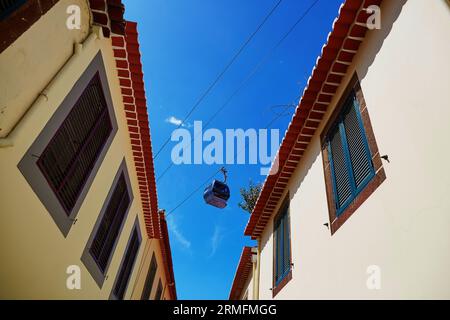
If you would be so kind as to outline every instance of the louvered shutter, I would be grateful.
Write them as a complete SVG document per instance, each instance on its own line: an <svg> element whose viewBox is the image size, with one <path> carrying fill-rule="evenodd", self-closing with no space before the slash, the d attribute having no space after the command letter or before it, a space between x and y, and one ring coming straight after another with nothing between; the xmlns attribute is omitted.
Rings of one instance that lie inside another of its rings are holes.
<svg viewBox="0 0 450 320"><path fill-rule="evenodd" d="M275 233L276 237L276 253L275 251L276 257L276 281L278 281L281 275L282 265L282 238L281 223L281 219L278 219L276 225Z"/></svg>
<svg viewBox="0 0 450 320"><path fill-rule="evenodd" d="M337 211L337 215L341 214L347 205L359 194L366 184L374 175L374 171L366 135L365 134L359 112L359 105L353 92L336 122L335 127L329 136L329 151L335 200Z"/></svg>
<svg viewBox="0 0 450 320"><path fill-rule="evenodd" d="M278 218L276 219L274 227L275 237L275 280L278 284L287 274L290 270L291 265L290 256L290 245L289 224L288 207L282 209L283 210Z"/></svg>
<svg viewBox="0 0 450 320"><path fill-rule="evenodd" d="M100 79L97 74L86 88L41 155L37 162L38 166L50 185L68 216L75 204L88 177L92 170L97 158L113 129L101 85Z"/></svg>
<svg viewBox="0 0 450 320"><path fill-rule="evenodd" d="M143 292L141 296L141 300L147 300L150 298L151 290L153 286L154 281L157 269L157 264L156 259L154 253L151 260L150 266L145 282Z"/></svg>
<svg viewBox="0 0 450 320"><path fill-rule="evenodd" d="M347 166L344 146L342 138L342 132L341 127L342 126L338 125L331 137L330 144L330 151L331 157L332 171L334 179L335 193L335 198L338 208L342 207L352 196L352 188L349 174Z"/></svg>
<svg viewBox="0 0 450 320"><path fill-rule="evenodd" d="M124 175L122 174L118 181L108 204L90 248L91 254L103 272L105 271L115 243L117 241L120 229L125 217L130 202L130 198L127 187Z"/></svg>
<svg viewBox="0 0 450 320"><path fill-rule="evenodd" d="M287 274L289 272L291 263L290 258L290 249L289 220L288 222L289 217L286 209L285 208L285 212L283 218L283 276Z"/></svg>
<svg viewBox="0 0 450 320"><path fill-rule="evenodd" d="M135 228L132 233L131 239L129 244L119 272L117 278L113 292L116 299L123 300L125 292L134 266L138 251L139 251L140 241L137 228Z"/></svg>
<svg viewBox="0 0 450 320"><path fill-rule="evenodd" d="M365 182L367 178L371 176L373 169L372 164L367 145L367 140L360 122L357 112L358 105L356 105L354 100L350 102L350 105L346 113L343 121L345 129L347 143L350 155L353 176L356 188L357 189Z"/></svg>
<svg viewBox="0 0 450 320"><path fill-rule="evenodd" d="M22 5L26 3L26 0L0 0L0 21L6 18L12 13L16 10Z"/></svg>
<svg viewBox="0 0 450 320"><path fill-rule="evenodd" d="M155 300L161 300L162 292L163 289L161 280L159 280L157 290L155 296Z"/></svg>

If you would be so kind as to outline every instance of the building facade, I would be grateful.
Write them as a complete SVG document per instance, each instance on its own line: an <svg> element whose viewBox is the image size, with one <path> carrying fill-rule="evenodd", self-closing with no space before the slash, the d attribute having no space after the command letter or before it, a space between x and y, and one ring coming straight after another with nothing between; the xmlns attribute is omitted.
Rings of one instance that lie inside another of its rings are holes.
<svg viewBox="0 0 450 320"><path fill-rule="evenodd" d="M53 1L32 0L4 2L0 17L0 184L0 234L0 299L177 299L170 246L164 212L158 209L149 124L136 24L123 19L124 7L120 0L67 0Z"/></svg>
<svg viewBox="0 0 450 320"><path fill-rule="evenodd" d="M273 167L272 174L268 176L244 233L258 241L257 266L248 274L241 272L241 293L258 288L249 299L450 299L450 201L448 197L450 173L445 167L450 133L450 59L450 6L447 0L422 1L418 0L398 1L346 0L342 7L319 57L281 145L277 157L279 168ZM379 14L381 25L369 30L367 22ZM239 299L245 296L232 290L231 298Z"/></svg>

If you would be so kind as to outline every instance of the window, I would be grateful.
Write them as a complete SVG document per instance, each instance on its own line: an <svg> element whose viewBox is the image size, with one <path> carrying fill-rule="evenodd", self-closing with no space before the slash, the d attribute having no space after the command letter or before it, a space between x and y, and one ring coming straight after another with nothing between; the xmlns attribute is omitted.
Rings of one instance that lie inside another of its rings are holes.
<svg viewBox="0 0 450 320"><path fill-rule="evenodd" d="M119 235L120 229L126 215L128 207L130 203L130 199L123 173L120 177L113 194L109 201L107 208L92 243L89 251L95 261L103 272L106 270L107 263L111 255L115 243Z"/></svg>
<svg viewBox="0 0 450 320"><path fill-rule="evenodd" d="M112 296L113 299L120 300L124 299L125 292L129 282L130 277L132 273L141 242L141 236L138 221L136 221L135 225L132 231L130 239L128 243L126 251L113 287Z"/></svg>
<svg viewBox="0 0 450 320"><path fill-rule="evenodd" d="M81 259L99 286L102 286L111 260L116 246L130 206L132 201L132 194L129 179L124 159L114 179L112 188L109 192L105 202L84 251Z"/></svg>
<svg viewBox="0 0 450 320"><path fill-rule="evenodd" d="M157 290L155 296L155 300L161 300L162 292L163 288L161 280L160 281L159 279L158 284Z"/></svg>
<svg viewBox="0 0 450 320"><path fill-rule="evenodd" d="M87 86L58 130L39 158L37 164L63 207L68 216L74 206L99 154L112 131L112 126L106 103L101 86L99 75L97 73Z"/></svg>
<svg viewBox="0 0 450 320"><path fill-rule="evenodd" d="M291 258L290 235L289 206L288 200L285 200L282 205L280 210L274 221L274 283L273 294L274 296L289 282L292 277L291 268Z"/></svg>
<svg viewBox="0 0 450 320"><path fill-rule="evenodd" d="M141 300L149 300L155 277L157 269L157 264L156 259L154 254L153 253L150 265L144 285L143 291L141 296Z"/></svg>
<svg viewBox="0 0 450 320"><path fill-rule="evenodd" d="M73 85L64 99L53 114L18 164L19 169L64 236L67 236L76 219L79 211L118 129L101 53L99 52L81 76Z"/></svg>
<svg viewBox="0 0 450 320"><path fill-rule="evenodd" d="M322 150L324 162L324 168L332 235L337 230L384 180L385 176L378 150L360 85L356 75L352 80L331 118L322 135Z"/></svg>
<svg viewBox="0 0 450 320"><path fill-rule="evenodd" d="M339 216L361 191L374 176L374 170L368 145L367 139L360 116L359 105L353 91L346 102L342 112L341 112L335 125L331 131L328 138L328 153L331 169L333 185L333 193L337 211L336 215Z"/></svg>

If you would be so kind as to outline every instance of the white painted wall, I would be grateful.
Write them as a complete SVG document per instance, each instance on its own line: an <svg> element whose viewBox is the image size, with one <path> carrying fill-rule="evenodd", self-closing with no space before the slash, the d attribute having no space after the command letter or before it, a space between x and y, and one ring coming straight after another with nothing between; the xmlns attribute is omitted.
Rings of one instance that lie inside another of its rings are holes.
<svg viewBox="0 0 450 320"><path fill-rule="evenodd" d="M323 224L329 221L319 137L315 137L290 182L292 255L294 264L293 278L275 299L343 298L366 299L387 299L450 298L450 174L447 163L450 152L450 8L445 0L411 0L407 1L384 1L382 8L382 30L370 32L356 57L343 86L339 90L325 119L325 123L355 69L359 76L380 153L389 155L391 164L384 163L387 179L333 236ZM272 299L272 267L273 251L272 222L269 222L262 239L260 299ZM366 271L369 265L378 265L381 269L381 290L368 290L366 283L368 275Z"/></svg>

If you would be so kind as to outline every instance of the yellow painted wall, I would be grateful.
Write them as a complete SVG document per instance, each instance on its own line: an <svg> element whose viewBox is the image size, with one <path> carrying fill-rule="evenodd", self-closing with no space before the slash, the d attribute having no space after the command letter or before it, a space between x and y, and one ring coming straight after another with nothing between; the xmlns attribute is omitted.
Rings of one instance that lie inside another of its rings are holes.
<svg viewBox="0 0 450 320"><path fill-rule="evenodd" d="M89 19L86 0L62 0L23 35L9 48L0 55L0 105L7 105L7 112L0 121L4 128L14 128L7 138L0 141L0 298L51 299L108 299L133 226L137 215L140 221L142 241L135 267L131 277L125 298L130 298L137 274L137 267L145 257L145 247L147 236L142 215L139 192L118 79L110 40L102 37L100 29L95 27L93 32L89 31L88 24L84 23L80 31L69 31L64 27L67 4L78 4L83 10L82 19ZM71 229L66 239L62 234L17 167L20 160L99 50L102 54L119 129L86 196L77 216L78 221ZM129 172L134 198L108 270L108 278L100 289L80 260L81 256L117 171L124 157ZM67 290L66 285L66 268L71 265L78 265L81 269L81 290ZM33 104L34 98L45 88L44 94ZM83 43L79 47L74 54L74 43Z"/></svg>
<svg viewBox="0 0 450 320"><path fill-rule="evenodd" d="M241 295L239 299L241 300L245 298L247 295L247 300L254 300L254 294L253 285L254 285L252 272L250 272L250 274L245 285L244 284L244 289L242 290Z"/></svg>
<svg viewBox="0 0 450 320"><path fill-rule="evenodd" d="M293 266L293 278L275 299L399 299L450 299L450 293L450 172L447 168L450 144L450 59L450 12L445 1L408 0L403 6L403 1L384 1L382 8L382 30L370 31L333 102L324 122L329 116L354 71L358 73L381 155L388 154L392 163L384 163L387 179L333 236L323 224L329 221L319 136L314 138L288 186L291 199L291 227ZM262 239L260 299L272 299L273 221L268 224ZM366 283L368 278L367 267L375 264L381 268L381 290L368 290Z"/></svg>
<svg viewBox="0 0 450 320"><path fill-rule="evenodd" d="M61 0L28 30L23 34L8 48L0 54L0 138L7 136L34 101L55 75L64 65L73 53L73 45L84 40L89 32L90 11L88 1L82 0ZM69 16L65 11L69 5L78 5L81 10L81 30L67 30L66 21Z"/></svg>

